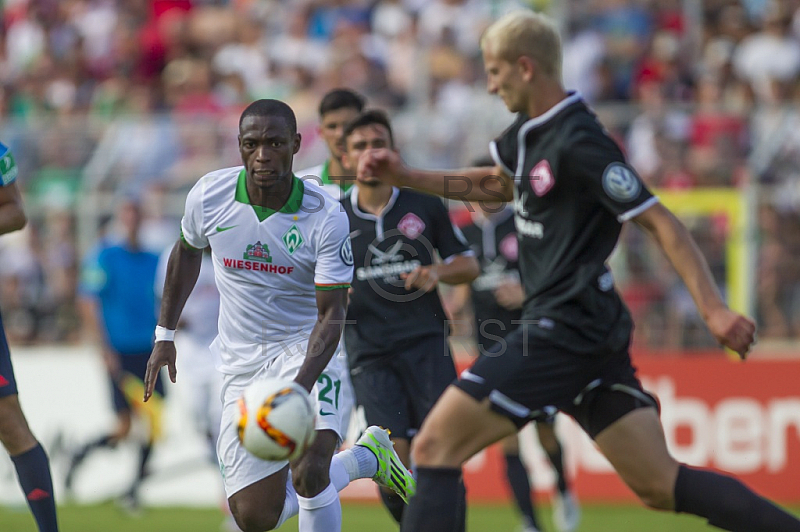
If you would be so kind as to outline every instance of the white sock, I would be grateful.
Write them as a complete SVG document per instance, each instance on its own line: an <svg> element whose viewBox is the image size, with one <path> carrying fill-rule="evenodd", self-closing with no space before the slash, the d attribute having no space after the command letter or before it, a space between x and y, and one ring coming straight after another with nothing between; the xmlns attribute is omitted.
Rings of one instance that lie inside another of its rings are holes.
<svg viewBox="0 0 800 532"><path fill-rule="evenodd" d="M292 482L291 470L287 478L287 483L285 488L286 492L284 506L281 514L279 517L276 528L279 528L285 521L298 514L299 508L298 496Z"/></svg>
<svg viewBox="0 0 800 532"><path fill-rule="evenodd" d="M331 484L337 493L345 488L353 480L361 478L371 478L377 471L377 460L372 452L361 446L336 453L332 458L329 474ZM278 526L298 513L299 509L298 501L299 497L296 493L292 483L292 475L290 470L287 478L286 491L286 498L283 511L279 519Z"/></svg>
<svg viewBox="0 0 800 532"><path fill-rule="evenodd" d="M341 532L342 511L340 502L337 491L333 484L329 484L324 490L314 497L308 498L297 496L297 500L300 508L299 513L299 532Z"/></svg>
<svg viewBox="0 0 800 532"><path fill-rule="evenodd" d="M334 455L331 465L331 479L334 483L334 464L343 466L349 477L349 482L363 478L372 478L377 472L378 462L373 452L364 446L356 445L344 451L342 451ZM337 489L341 490L345 486L339 487L337 482Z"/></svg>
<svg viewBox="0 0 800 532"><path fill-rule="evenodd" d="M344 452L339 452L332 457L329 473L331 483L338 492L345 488L352 480L345 464L352 457L347 455L343 456Z"/></svg>

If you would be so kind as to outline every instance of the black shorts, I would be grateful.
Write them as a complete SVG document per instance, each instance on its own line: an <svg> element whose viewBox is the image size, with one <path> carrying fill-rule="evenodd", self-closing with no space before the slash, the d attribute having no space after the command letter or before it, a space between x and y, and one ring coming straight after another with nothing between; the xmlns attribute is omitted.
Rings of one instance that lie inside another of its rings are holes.
<svg viewBox="0 0 800 532"><path fill-rule="evenodd" d="M395 437L412 439L436 401L446 388L456 380L456 373L447 338L440 335L422 337L417 341L401 347L395 352L369 362L361 366L351 369L351 378L358 405L363 407L367 425L378 425L390 430Z"/></svg>
<svg viewBox="0 0 800 532"><path fill-rule="evenodd" d="M150 353L135 354L120 355L120 361L122 373L122 379L129 378L135 379L137 389L141 383L143 393L143 381ZM133 406L126 396L122 388L124 382L111 379L112 393L114 410L118 413L121 412L131 411ZM163 375L159 375L155 385L154 392L162 396L164 395Z"/></svg>
<svg viewBox="0 0 800 532"><path fill-rule="evenodd" d="M520 428L532 420L542 420L561 411L573 417L592 438L615 421L632 410L643 407L659 407L656 398L643 390L630 359L626 344L623 349L607 350L600 346L595 356L578 355L556 346L549 340L529 334L527 338L522 327L507 335L505 345L496 346L492 352L479 357L472 367L462 373L456 385L478 401L489 400L493 410L508 417Z"/></svg>
<svg viewBox="0 0 800 532"><path fill-rule="evenodd" d="M17 386L10 357L10 353L2 322L2 317L0 317L0 397L4 397L18 394Z"/></svg>

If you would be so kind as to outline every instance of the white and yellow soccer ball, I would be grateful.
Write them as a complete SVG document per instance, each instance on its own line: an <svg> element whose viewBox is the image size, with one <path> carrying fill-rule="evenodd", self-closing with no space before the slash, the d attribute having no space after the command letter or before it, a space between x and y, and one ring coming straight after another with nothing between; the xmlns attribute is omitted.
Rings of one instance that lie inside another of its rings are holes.
<svg viewBox="0 0 800 532"><path fill-rule="evenodd" d="M257 380L247 386L239 401L238 437L245 449L258 458L271 461L294 460L300 457L313 442L315 435L315 410L309 394L302 386L292 381L270 378Z"/></svg>

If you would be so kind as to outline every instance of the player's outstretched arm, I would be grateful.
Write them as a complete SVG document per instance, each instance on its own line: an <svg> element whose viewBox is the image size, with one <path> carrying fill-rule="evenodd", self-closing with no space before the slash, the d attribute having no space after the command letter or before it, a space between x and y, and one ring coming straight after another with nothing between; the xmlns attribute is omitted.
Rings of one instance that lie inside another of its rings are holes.
<svg viewBox="0 0 800 532"><path fill-rule="evenodd" d="M752 320L729 309L721 296L705 259L687 228L663 204L657 203L633 219L655 239L685 283L710 331L720 343L736 352L744 360L755 339L755 325Z"/></svg>
<svg viewBox="0 0 800 532"><path fill-rule="evenodd" d="M15 183L14 182L0 188L0 235L19 230L23 228L27 221L23 206L21 195Z"/></svg>
<svg viewBox="0 0 800 532"><path fill-rule="evenodd" d="M412 188L430 194L466 201L478 201L507 202L513 199L514 181L498 167L475 167L453 170L440 170L432 171L410 168L406 166L397 151L385 148L367 150L360 157L357 172L357 176L374 177L397 186Z"/></svg>
<svg viewBox="0 0 800 532"><path fill-rule="evenodd" d="M424 266L419 266L407 274L401 274L406 291L418 289L428 292L436 288L439 282L451 285L456 285L472 282L480 273L480 267L474 256L457 255L448 261Z"/></svg>
<svg viewBox="0 0 800 532"><path fill-rule="evenodd" d="M191 247L182 240L178 240L173 248L169 259L160 310L158 325L168 329L174 330L177 326L183 308L198 278L202 261L202 250ZM152 393L161 368L166 365L172 382L176 382L176 353L173 341L156 341L147 365L145 376L144 402L148 400Z"/></svg>
<svg viewBox="0 0 800 532"><path fill-rule="evenodd" d="M316 296L318 316L309 338L306 358L298 372L295 381L306 389L310 391L335 352L344 324L346 314L348 297L348 288L338 288L331 290L317 290Z"/></svg>

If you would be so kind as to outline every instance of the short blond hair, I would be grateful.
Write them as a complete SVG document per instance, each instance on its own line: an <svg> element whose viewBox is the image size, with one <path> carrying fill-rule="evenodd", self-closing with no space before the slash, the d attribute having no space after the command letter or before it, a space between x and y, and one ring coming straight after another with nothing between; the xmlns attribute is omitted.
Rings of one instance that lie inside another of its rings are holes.
<svg viewBox="0 0 800 532"><path fill-rule="evenodd" d="M512 62L523 56L532 58L539 64L546 74L560 81L562 58L561 41L558 30L552 19L544 15L526 10L512 12L502 17L489 26L482 35L480 42L481 50L491 45L493 53L504 60Z"/></svg>

